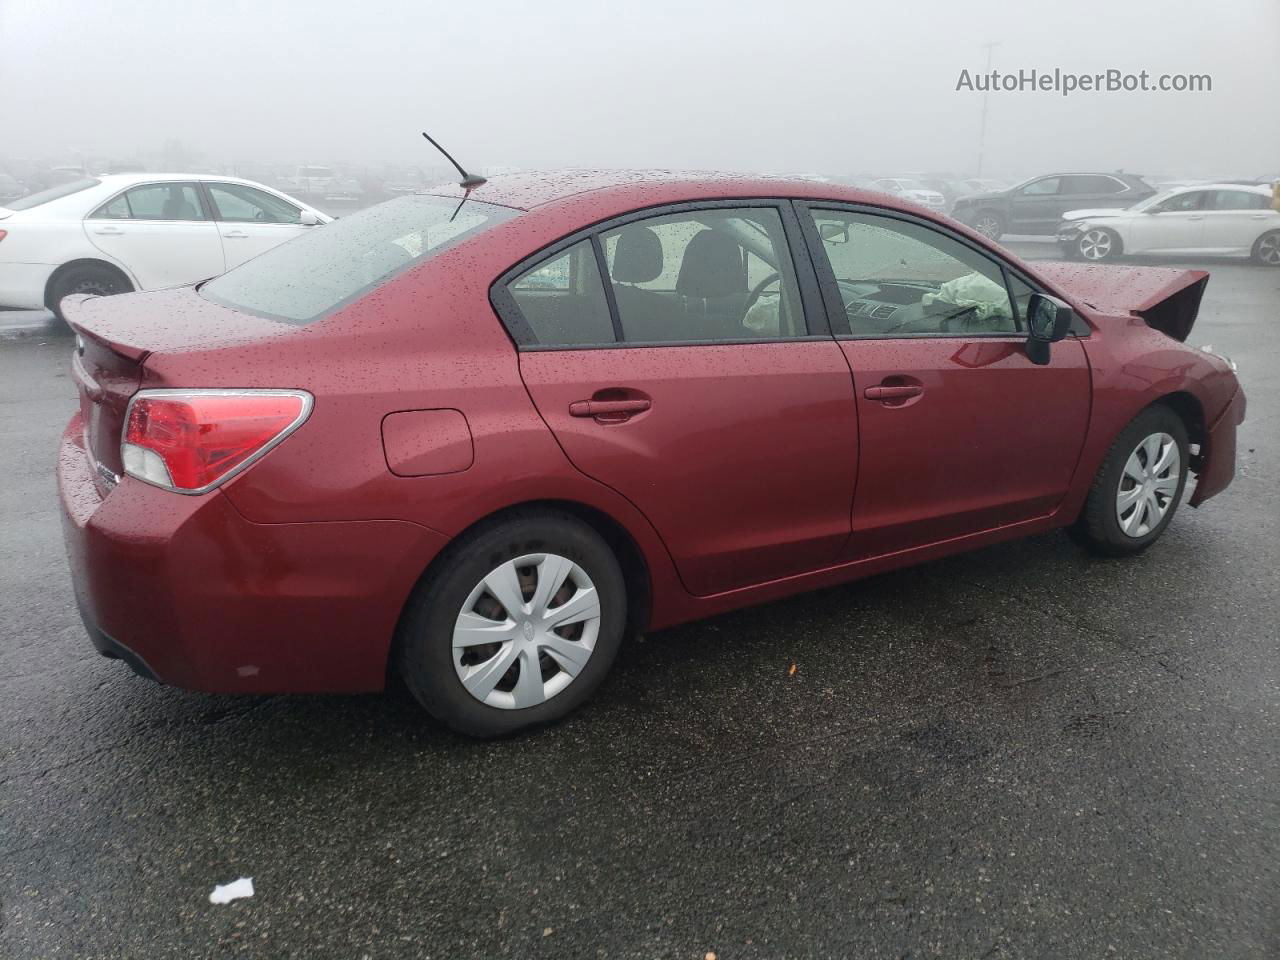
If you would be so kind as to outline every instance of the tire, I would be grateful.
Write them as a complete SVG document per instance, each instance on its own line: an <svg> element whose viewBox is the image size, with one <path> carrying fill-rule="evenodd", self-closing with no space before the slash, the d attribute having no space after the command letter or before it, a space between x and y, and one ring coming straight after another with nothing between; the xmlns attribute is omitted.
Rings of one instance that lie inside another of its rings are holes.
<svg viewBox="0 0 1280 960"><path fill-rule="evenodd" d="M1188 475L1189 457L1187 429L1181 417L1169 407L1158 404L1145 409L1121 432L1109 451L1090 489L1083 511L1071 533L1092 552L1107 556L1125 556L1140 553L1157 540L1171 522L1181 500ZM1152 456L1156 457L1156 468L1171 450L1176 451L1177 462L1171 468L1146 472ZM1140 493L1125 499L1130 508L1123 507L1120 498L1124 494L1145 488L1151 496Z"/></svg>
<svg viewBox="0 0 1280 960"><path fill-rule="evenodd" d="M411 594L396 637L397 664L406 686L428 712L458 732L481 738L497 737L560 720L588 700L601 683L616 657L627 622L627 593L621 567L604 539L578 518L557 510L520 512L476 529L451 546ZM559 612L571 607L580 617L567 626L546 625ZM548 575L560 588L541 600L538 587ZM497 640L477 644L474 638L491 633ZM588 616L595 601L595 621ZM536 664L536 676L526 665Z"/></svg>
<svg viewBox="0 0 1280 960"><path fill-rule="evenodd" d="M59 320L66 321L59 306L63 298L75 294L91 294L99 296L107 296L130 292L134 289L129 280L118 270L104 264L86 263L68 268L56 276L50 286L47 300L49 308Z"/></svg>
<svg viewBox="0 0 1280 960"><path fill-rule="evenodd" d="M998 213L988 210L982 210L974 217L974 228L977 232L993 242L997 242L1004 233L1006 228L1004 220Z"/></svg>
<svg viewBox="0 0 1280 960"><path fill-rule="evenodd" d="M1272 231L1262 235L1255 243L1252 252L1252 260L1262 265L1275 267L1280 266L1280 231Z"/></svg>
<svg viewBox="0 0 1280 960"><path fill-rule="evenodd" d="M1122 251L1122 242L1119 236L1109 229L1101 228L1092 228L1083 232L1075 244L1075 252L1079 259L1088 262L1100 262L1118 257Z"/></svg>

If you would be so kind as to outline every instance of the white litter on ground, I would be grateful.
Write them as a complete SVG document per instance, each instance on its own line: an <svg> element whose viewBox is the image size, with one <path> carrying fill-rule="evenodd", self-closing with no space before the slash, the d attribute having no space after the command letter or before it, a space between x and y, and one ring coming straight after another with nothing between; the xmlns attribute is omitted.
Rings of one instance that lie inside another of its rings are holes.
<svg viewBox="0 0 1280 960"><path fill-rule="evenodd" d="M209 899L212 904L226 904L235 899L252 897L254 893L252 878L243 877L229 884L216 886L210 895Z"/></svg>

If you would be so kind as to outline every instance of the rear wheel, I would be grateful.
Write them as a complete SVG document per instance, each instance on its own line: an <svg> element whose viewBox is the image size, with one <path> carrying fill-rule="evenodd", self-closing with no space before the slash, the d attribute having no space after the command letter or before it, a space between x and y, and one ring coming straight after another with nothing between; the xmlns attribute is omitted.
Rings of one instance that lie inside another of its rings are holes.
<svg viewBox="0 0 1280 960"><path fill-rule="evenodd" d="M67 268L53 278L49 288L47 303L54 314L61 320L65 320L60 307L62 299L69 295L84 294L99 296L108 296L132 291L133 287L129 280L118 270L104 264L87 263Z"/></svg>
<svg viewBox="0 0 1280 960"><path fill-rule="evenodd" d="M1083 260L1097 262L1113 258L1120 254L1122 245L1119 237L1111 231L1103 228L1093 228L1084 232L1076 242L1076 251Z"/></svg>
<svg viewBox="0 0 1280 960"><path fill-rule="evenodd" d="M1267 266L1280 266L1280 231L1272 231L1260 237L1255 243L1252 254L1254 261Z"/></svg>
<svg viewBox="0 0 1280 960"><path fill-rule="evenodd" d="M1139 553L1158 539L1173 518L1183 493L1188 474L1189 453L1186 427L1179 415L1167 406L1156 405L1146 409L1123 430L1109 452L1093 483L1081 516L1073 532L1090 549L1103 555L1120 556Z"/></svg>
<svg viewBox="0 0 1280 960"><path fill-rule="evenodd" d="M621 568L605 541L591 528L570 514L547 510L516 515L477 530L460 541L418 587L409 601L397 640L399 666L407 687L428 711L454 729L473 736L493 737L558 720L585 702L600 684L616 656L626 621L626 593Z"/></svg>

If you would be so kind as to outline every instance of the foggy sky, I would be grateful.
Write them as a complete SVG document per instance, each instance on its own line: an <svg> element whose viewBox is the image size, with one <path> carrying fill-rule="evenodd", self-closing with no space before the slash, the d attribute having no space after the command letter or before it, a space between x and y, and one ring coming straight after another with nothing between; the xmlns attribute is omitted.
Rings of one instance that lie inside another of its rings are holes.
<svg viewBox="0 0 1280 960"><path fill-rule="evenodd" d="M0 0L0 156L65 162L79 152L116 159L156 151L170 137L206 154L209 162L438 163L417 132L428 128L467 165L680 167L841 173L976 169L982 94L954 91L961 70L982 71L991 41L995 68L1212 74L1212 93L998 93L990 95L985 173L1006 176L1075 168L1195 176L1280 172L1280 4L1275 0L1221 0L1213 5L1146 0L812 2L544 0L540 3L355 0Z"/></svg>

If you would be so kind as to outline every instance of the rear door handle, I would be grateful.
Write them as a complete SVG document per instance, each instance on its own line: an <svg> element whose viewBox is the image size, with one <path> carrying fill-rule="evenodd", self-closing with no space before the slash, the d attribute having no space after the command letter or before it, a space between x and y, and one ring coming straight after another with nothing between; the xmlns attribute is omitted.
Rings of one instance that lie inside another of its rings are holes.
<svg viewBox="0 0 1280 960"><path fill-rule="evenodd" d="M876 386L865 388L864 395L867 399L882 400L904 399L921 395L923 391L923 386L909 384L908 385Z"/></svg>
<svg viewBox="0 0 1280 960"><path fill-rule="evenodd" d="M636 398L634 399L606 400L583 400L572 402L569 406L570 415L576 417L585 417L616 416L624 418L631 415L649 410L652 402L646 398Z"/></svg>
<svg viewBox="0 0 1280 960"><path fill-rule="evenodd" d="M93 227L95 233L102 235L122 235L125 231L118 227L114 226Z"/></svg>

